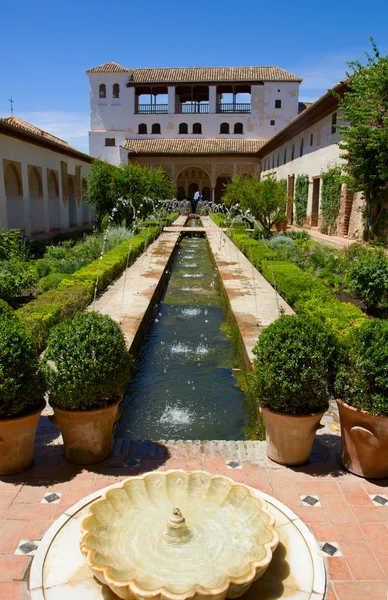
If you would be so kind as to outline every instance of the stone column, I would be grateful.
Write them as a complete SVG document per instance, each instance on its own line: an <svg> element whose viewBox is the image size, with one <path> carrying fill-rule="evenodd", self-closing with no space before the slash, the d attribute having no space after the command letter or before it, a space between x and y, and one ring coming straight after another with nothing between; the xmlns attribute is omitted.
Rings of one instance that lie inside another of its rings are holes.
<svg viewBox="0 0 388 600"><path fill-rule="evenodd" d="M127 88L128 90L128 96L127 94L128 102L128 111L129 115L134 115L135 113L135 88L131 86L132 87Z"/></svg>
<svg viewBox="0 0 388 600"><path fill-rule="evenodd" d="M216 107L217 100L217 86L213 85L214 86L209 86L209 113L214 115L217 111L217 105Z"/></svg>
<svg viewBox="0 0 388 600"><path fill-rule="evenodd" d="M215 203L215 185L211 185L211 202L214 203Z"/></svg>
<svg viewBox="0 0 388 600"><path fill-rule="evenodd" d="M82 213L81 196L81 166L75 166L75 187L74 191L76 200L76 216L77 226L82 225L83 221Z"/></svg>
<svg viewBox="0 0 388 600"><path fill-rule="evenodd" d="M61 167L59 171L59 186L60 208L60 230L68 229L69 225L68 201L67 178L67 163L61 160Z"/></svg>
<svg viewBox="0 0 388 600"><path fill-rule="evenodd" d="M168 114L175 114L175 108L176 110L175 103L175 86L169 86L168 89Z"/></svg>
<svg viewBox="0 0 388 600"><path fill-rule="evenodd" d="M29 186L28 169L28 165L23 162L21 166L22 174L23 201L24 211L24 223L26 236L31 236L31 216L30 212L31 208L30 203L30 193Z"/></svg>
<svg viewBox="0 0 388 600"><path fill-rule="evenodd" d="M48 168L42 168L42 183L43 191L44 213L44 228L46 233L50 232L49 215L49 204L48 181Z"/></svg>
<svg viewBox="0 0 388 600"><path fill-rule="evenodd" d="M0 160L0 225L6 232L8 229L7 206L6 192L5 188L4 169L4 165L3 160Z"/></svg>

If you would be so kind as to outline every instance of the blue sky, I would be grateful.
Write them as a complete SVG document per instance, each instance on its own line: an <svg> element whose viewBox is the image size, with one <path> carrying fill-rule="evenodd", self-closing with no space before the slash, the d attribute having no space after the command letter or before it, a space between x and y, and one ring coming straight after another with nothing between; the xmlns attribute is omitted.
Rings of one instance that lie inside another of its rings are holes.
<svg viewBox="0 0 388 600"><path fill-rule="evenodd" d="M112 60L128 67L209 66L234 65L275 65L301 76L304 80L300 89L300 100L313 101L344 76L347 60L364 60L364 52L371 49L368 37L373 35L382 54L388 54L388 0L376 0L372 3L356 0L327 0L307 3L278 0L263 2L259 0L232 1L206 0L157 0L116 0L112 2L97 0L70 0L61 3L50 0L20 0L16 2L2 2L0 17L0 117L10 115L9 96L14 96L14 114L57 135L83 151L88 150L89 105L87 69Z"/></svg>

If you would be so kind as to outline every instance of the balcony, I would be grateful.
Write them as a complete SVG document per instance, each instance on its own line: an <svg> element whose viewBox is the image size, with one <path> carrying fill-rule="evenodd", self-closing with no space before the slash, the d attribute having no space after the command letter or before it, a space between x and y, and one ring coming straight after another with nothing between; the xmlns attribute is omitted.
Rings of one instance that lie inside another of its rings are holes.
<svg viewBox="0 0 388 600"><path fill-rule="evenodd" d="M209 114L209 104L194 102L187 102L185 103L176 103L176 114Z"/></svg>
<svg viewBox="0 0 388 600"><path fill-rule="evenodd" d="M168 104L139 104L137 108L136 114L168 114Z"/></svg>
<svg viewBox="0 0 388 600"><path fill-rule="evenodd" d="M226 114L224 113L232 114L230 113L247 114L251 114L251 103L218 103L217 106L217 113L221 113Z"/></svg>

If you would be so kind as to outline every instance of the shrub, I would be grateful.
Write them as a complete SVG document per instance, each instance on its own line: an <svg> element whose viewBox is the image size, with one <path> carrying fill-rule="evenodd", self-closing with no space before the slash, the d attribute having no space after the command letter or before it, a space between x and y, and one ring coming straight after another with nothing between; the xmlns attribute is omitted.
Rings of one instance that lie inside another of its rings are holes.
<svg viewBox="0 0 388 600"><path fill-rule="evenodd" d="M335 389L337 396L358 410L363 410L375 415L388 416L388 323L375 319L365 321L361 326L353 331L348 346L348 352L344 362L339 368L335 383Z"/></svg>
<svg viewBox="0 0 388 600"><path fill-rule="evenodd" d="M388 261L382 251L375 251L368 256L365 256L358 262L352 264L348 274L348 280L350 289L356 296L362 300L367 310L371 310L376 309L379 303L388 299Z"/></svg>
<svg viewBox="0 0 388 600"><path fill-rule="evenodd" d="M0 260L8 260L12 258L16 258L24 261L27 259L29 251L29 246L23 233L18 229L11 229L6 232L0 228Z"/></svg>
<svg viewBox="0 0 388 600"><path fill-rule="evenodd" d="M27 290L36 281L37 277L35 270L28 262L15 258L14 258L0 262L0 298L6 301L10 301L20 295L23 291Z"/></svg>
<svg viewBox="0 0 388 600"><path fill-rule="evenodd" d="M71 274L65 273L54 272L41 278L38 283L38 287L41 292L44 292L52 289L56 289L60 283L63 279L67 279L71 277Z"/></svg>
<svg viewBox="0 0 388 600"><path fill-rule="evenodd" d="M121 396L129 378L132 359L126 347L124 338L119 326L108 316L93 312L76 314L73 320L67 320L54 328L50 335L44 359L43 370L49 391L49 401L52 406L66 410L88 410L106 407Z"/></svg>
<svg viewBox="0 0 388 600"><path fill-rule="evenodd" d="M305 316L291 316L287 315L279 318L262 332L254 349L255 359L250 381L260 405L271 410L294 415L305 415L317 413L327 409L333 387L337 357L337 349L335 337L328 327L316 320Z"/></svg>
<svg viewBox="0 0 388 600"><path fill-rule="evenodd" d="M277 235L267 241L267 246L272 249L275 249L281 246L294 246L295 244L293 239L289 237L283 236L285 235Z"/></svg>
<svg viewBox="0 0 388 600"><path fill-rule="evenodd" d="M15 320L2 316L0 320L0 419L12 418L35 412L42 404L45 390L37 353L34 347L30 334Z"/></svg>
<svg viewBox="0 0 388 600"><path fill-rule="evenodd" d="M13 308L5 301L0 299L0 318L6 318L15 319L15 314Z"/></svg>

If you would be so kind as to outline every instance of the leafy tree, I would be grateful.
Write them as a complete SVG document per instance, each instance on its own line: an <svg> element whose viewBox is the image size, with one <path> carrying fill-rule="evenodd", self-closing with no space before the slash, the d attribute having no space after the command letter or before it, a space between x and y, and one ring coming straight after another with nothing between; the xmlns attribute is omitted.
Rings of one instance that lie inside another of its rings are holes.
<svg viewBox="0 0 388 600"><path fill-rule="evenodd" d="M343 167L347 175L349 184L352 190L364 192L366 205L365 216L365 235L367 239L374 236L372 230L377 219L384 210L384 204L387 200L388 184L388 56L382 57L379 52L374 40L370 37L373 50L372 56L367 53L367 65L362 65L359 61L348 62L349 70L347 84L349 90L341 96L333 92L337 99L345 122L338 127L342 137L339 147L345 152L340 156L347 161Z"/></svg>
<svg viewBox="0 0 388 600"><path fill-rule="evenodd" d="M249 212L261 225L267 238L271 236L271 227L277 219L278 212L284 212L286 207L287 197L282 183L273 178L268 178L261 180L255 177L247 178L242 175L236 175L232 181L225 186L226 190L223 199L228 206L232 206L238 204L244 212Z"/></svg>

